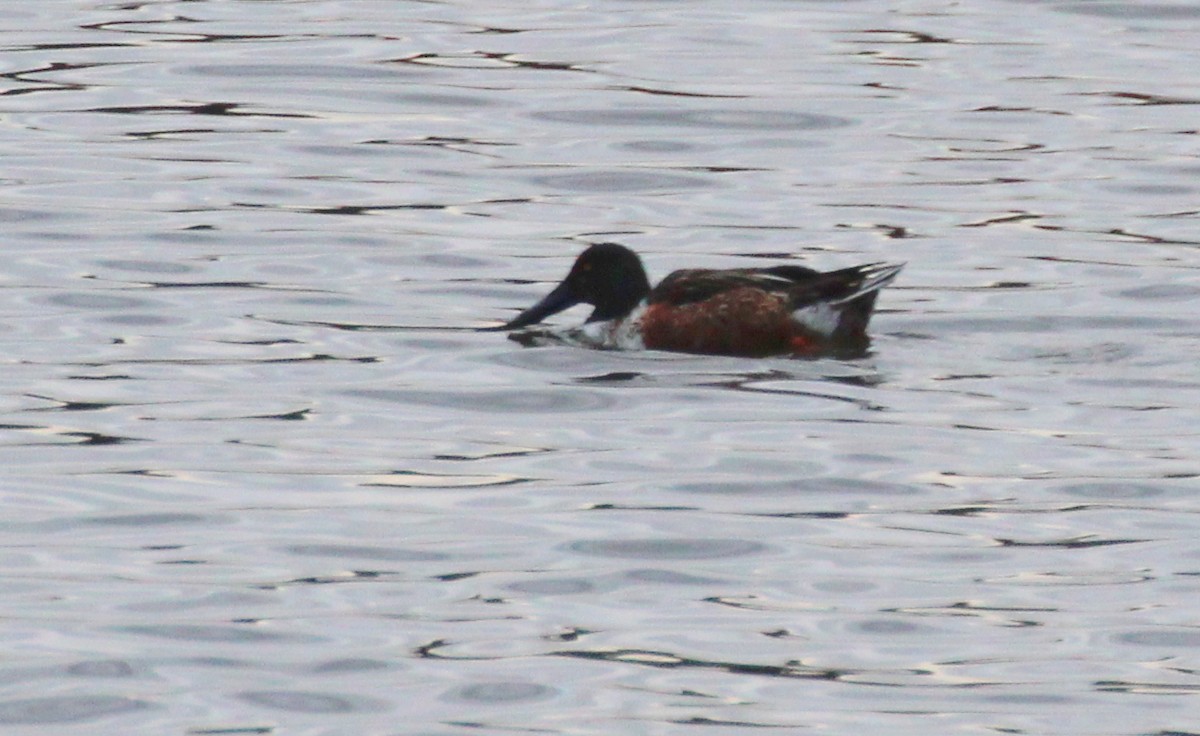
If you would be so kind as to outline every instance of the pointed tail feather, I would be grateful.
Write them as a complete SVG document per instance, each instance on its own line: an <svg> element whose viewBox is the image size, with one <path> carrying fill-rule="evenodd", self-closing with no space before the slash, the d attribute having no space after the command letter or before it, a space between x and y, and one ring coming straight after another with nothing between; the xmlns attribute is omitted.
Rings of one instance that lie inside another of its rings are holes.
<svg viewBox="0 0 1200 736"><path fill-rule="evenodd" d="M857 272L855 275L862 280L850 292L830 302L832 304L842 304L853 301L867 293L877 291L892 281L904 267L906 263L891 263L879 262L856 267L846 270Z"/></svg>

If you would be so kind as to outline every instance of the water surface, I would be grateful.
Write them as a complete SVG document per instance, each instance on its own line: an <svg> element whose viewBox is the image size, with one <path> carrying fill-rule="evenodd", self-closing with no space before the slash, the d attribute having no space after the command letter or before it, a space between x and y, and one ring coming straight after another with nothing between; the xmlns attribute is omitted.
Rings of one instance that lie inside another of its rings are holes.
<svg viewBox="0 0 1200 736"><path fill-rule="evenodd" d="M1196 403L1200 403L1196 163L1200 6L1191 3L983 2L970 4L645 2L496 4L302 1L27 4L12 7L1 22L4 267L0 281L3 635L0 724L29 733L219 734L740 733L1187 734L1200 719ZM822 269L890 259L909 264L880 300L871 355L859 360L762 360L522 346L473 328L504 321L547 291L587 242L618 240L643 254L654 278L681 266L742 267L782 259Z"/></svg>

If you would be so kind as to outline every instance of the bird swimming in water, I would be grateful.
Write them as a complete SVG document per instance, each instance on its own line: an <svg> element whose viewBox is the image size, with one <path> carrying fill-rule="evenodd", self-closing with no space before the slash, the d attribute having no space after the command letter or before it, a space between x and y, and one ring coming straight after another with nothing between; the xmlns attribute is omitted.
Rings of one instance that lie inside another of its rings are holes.
<svg viewBox="0 0 1200 736"><path fill-rule="evenodd" d="M822 355L854 356L864 354L869 343L866 331L880 289L895 278L904 264L872 263L824 273L792 264L761 268L676 270L652 288L639 255L617 243L592 244L578 256L568 275L548 295L504 325L484 329L512 331L534 325L552 315L579 304L590 304L594 309L583 325L559 336L591 346L612 349L649 349L693 353L759 357L773 355L815 356Z"/></svg>

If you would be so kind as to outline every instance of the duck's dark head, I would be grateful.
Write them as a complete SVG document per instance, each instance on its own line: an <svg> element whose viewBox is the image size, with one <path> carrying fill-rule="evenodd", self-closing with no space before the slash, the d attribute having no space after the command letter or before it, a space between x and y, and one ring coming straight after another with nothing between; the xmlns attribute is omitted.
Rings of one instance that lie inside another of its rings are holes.
<svg viewBox="0 0 1200 736"><path fill-rule="evenodd" d="M567 276L553 291L537 303L500 328L505 330L525 327L578 304L589 304L595 307L587 321L592 322L612 319L626 315L650 292L650 283L640 259L632 250L615 243L598 243L590 246L579 255Z"/></svg>

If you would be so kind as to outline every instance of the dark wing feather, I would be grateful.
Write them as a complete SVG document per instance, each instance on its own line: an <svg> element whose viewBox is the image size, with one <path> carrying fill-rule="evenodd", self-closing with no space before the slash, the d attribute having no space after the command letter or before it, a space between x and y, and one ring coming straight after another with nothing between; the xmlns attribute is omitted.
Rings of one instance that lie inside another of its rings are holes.
<svg viewBox="0 0 1200 736"><path fill-rule="evenodd" d="M755 271L780 277L790 280L797 283L801 283L820 275L822 273L807 267L796 265L782 265L760 269L756 269Z"/></svg>
<svg viewBox="0 0 1200 736"><path fill-rule="evenodd" d="M866 297L873 303L874 295L879 289L894 279L904 264L872 263L819 274L802 283L795 286L789 291L789 303L792 310L798 309L814 303L824 302L836 305L853 301Z"/></svg>
<svg viewBox="0 0 1200 736"><path fill-rule="evenodd" d="M865 305L868 310L877 290L891 281L900 270L903 264L872 263L823 273L799 265L785 265L759 269L730 269L726 270L686 269L672 272L650 292L648 302L681 305L701 302L734 289L753 288L767 293L786 295L790 311L820 302L839 304L866 297Z"/></svg>
<svg viewBox="0 0 1200 736"><path fill-rule="evenodd" d="M720 294L739 288L754 288L770 293L787 294L807 280L820 276L819 272L800 266L787 265L760 269L729 269L721 270L699 269L685 269L672 272L655 287L649 296L649 303L665 303L681 305L704 301Z"/></svg>

